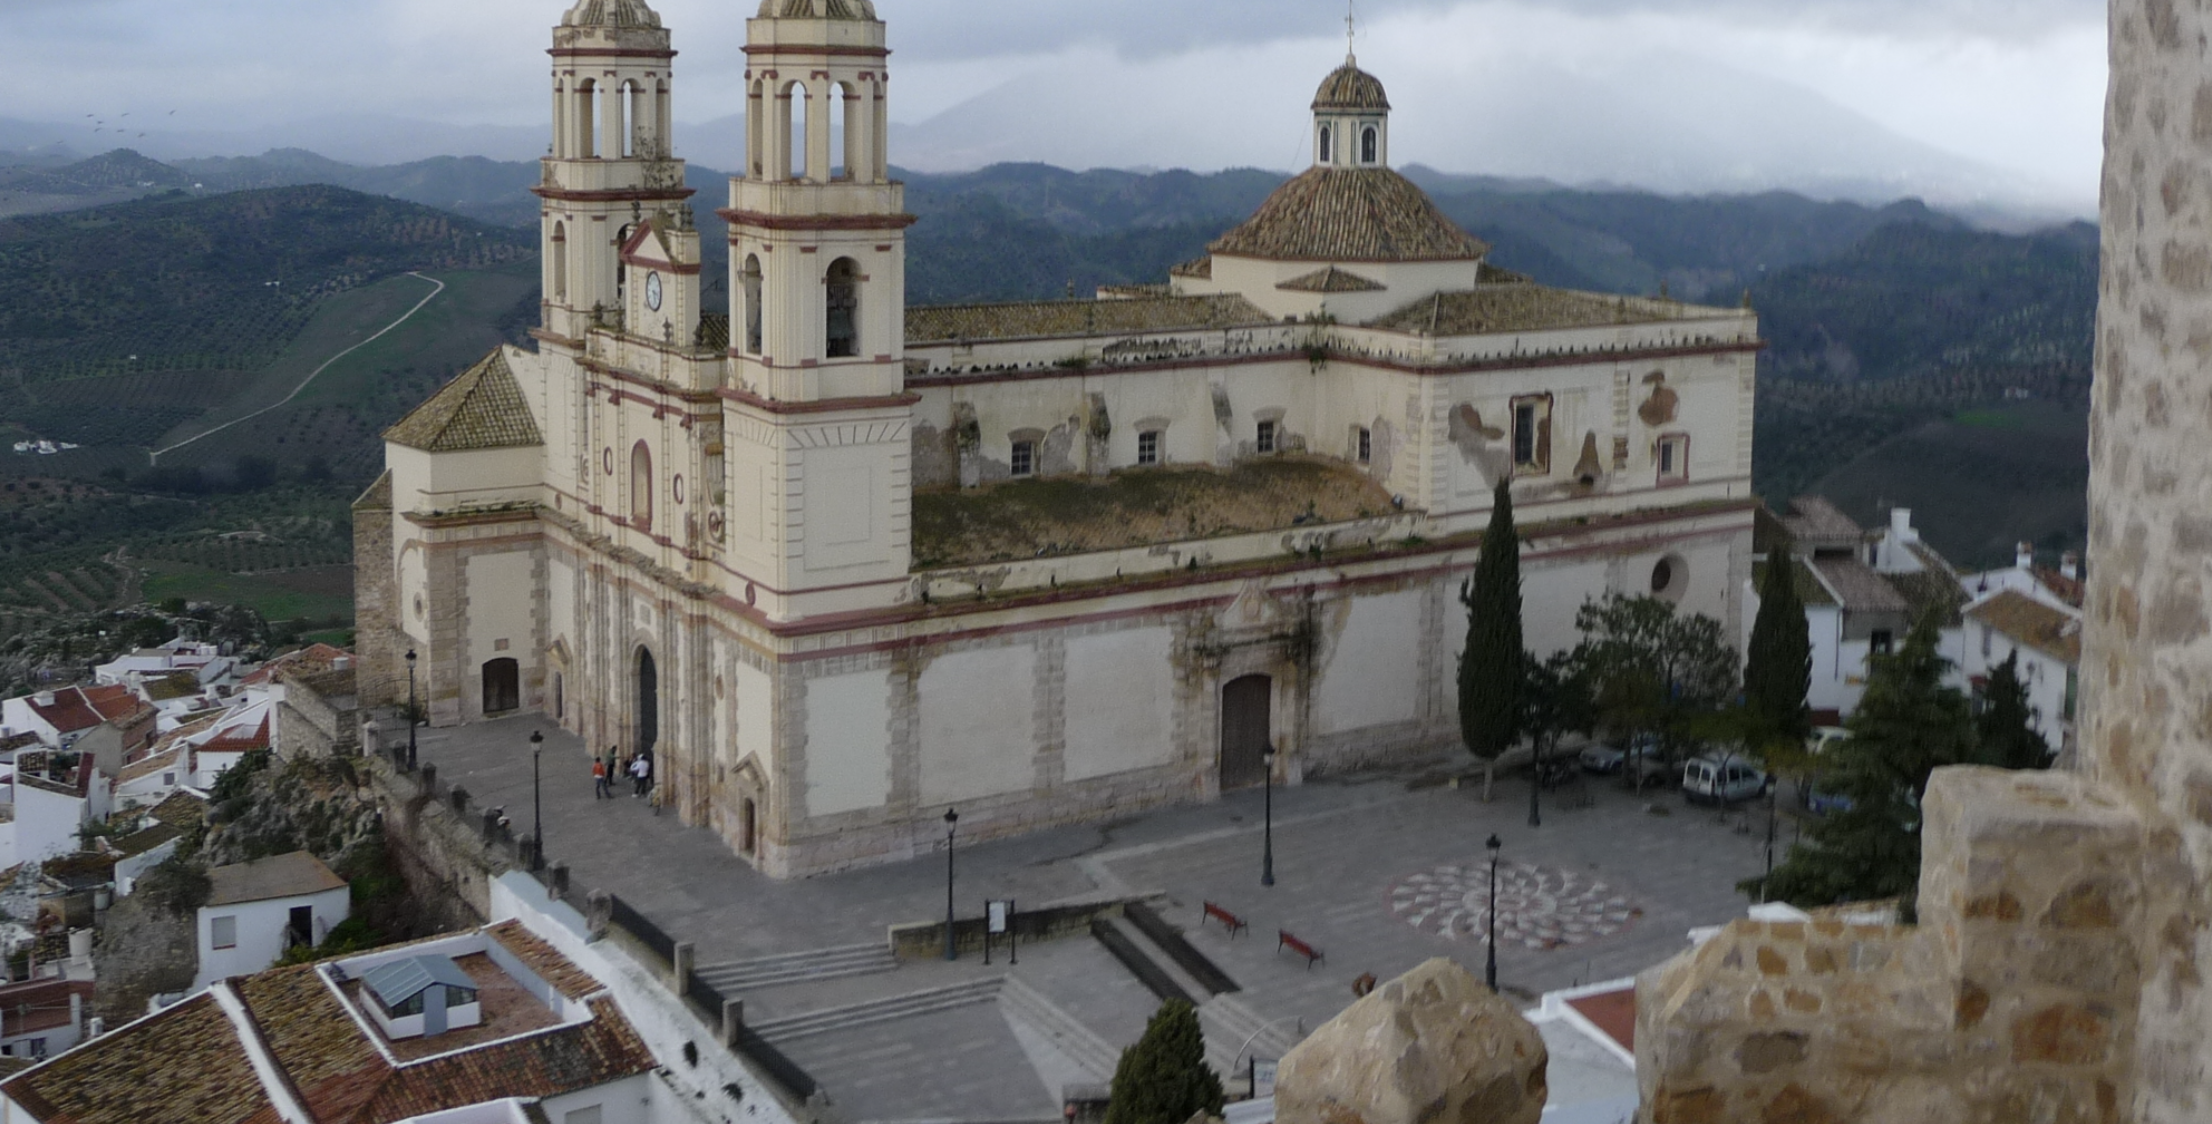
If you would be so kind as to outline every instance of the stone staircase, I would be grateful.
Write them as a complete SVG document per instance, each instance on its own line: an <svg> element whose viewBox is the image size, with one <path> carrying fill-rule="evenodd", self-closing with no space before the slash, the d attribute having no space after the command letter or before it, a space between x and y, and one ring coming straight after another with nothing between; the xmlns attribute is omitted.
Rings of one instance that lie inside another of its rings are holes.
<svg viewBox="0 0 2212 1124"><path fill-rule="evenodd" d="M1017 978L1007 977L998 997L1002 1010L1037 1032L1102 1083L1110 1081L1118 1065L1121 1051L1109 1043L1040 993Z"/></svg>
<svg viewBox="0 0 2212 1124"><path fill-rule="evenodd" d="M888 972L897 969L897 960L885 942L813 950L696 967L695 974L726 995L742 995L746 992L790 984Z"/></svg>
<svg viewBox="0 0 2212 1124"><path fill-rule="evenodd" d="M755 1033L775 1044L818 1035L996 1002L1004 985L1004 977L993 976L957 984L747 1024Z"/></svg>

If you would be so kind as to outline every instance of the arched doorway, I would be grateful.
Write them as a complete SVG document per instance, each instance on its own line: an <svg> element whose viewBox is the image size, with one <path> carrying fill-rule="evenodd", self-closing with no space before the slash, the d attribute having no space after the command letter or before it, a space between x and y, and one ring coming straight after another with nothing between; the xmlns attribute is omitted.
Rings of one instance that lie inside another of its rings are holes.
<svg viewBox="0 0 2212 1124"><path fill-rule="evenodd" d="M650 651L641 647L638 652L637 671L636 752L650 755L657 745L659 700L656 663Z"/></svg>
<svg viewBox="0 0 2212 1124"><path fill-rule="evenodd" d="M481 677L483 712L487 715L500 714L520 709L519 664L514 658L501 658L488 661L481 668Z"/></svg>
<svg viewBox="0 0 2212 1124"><path fill-rule="evenodd" d="M1222 689L1220 766L1222 792L1262 785L1266 778L1267 762L1265 756L1271 744L1271 714L1272 678L1266 675L1249 675L1226 684Z"/></svg>
<svg viewBox="0 0 2212 1124"><path fill-rule="evenodd" d="M755 801L749 798L742 801L740 815L740 853L749 856L755 854L757 849L757 813Z"/></svg>

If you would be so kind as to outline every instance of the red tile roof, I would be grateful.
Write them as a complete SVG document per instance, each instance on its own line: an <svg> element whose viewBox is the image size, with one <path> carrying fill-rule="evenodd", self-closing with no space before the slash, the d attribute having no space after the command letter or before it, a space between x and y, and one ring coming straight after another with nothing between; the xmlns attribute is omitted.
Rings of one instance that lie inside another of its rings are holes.
<svg viewBox="0 0 2212 1124"><path fill-rule="evenodd" d="M146 1124L157 1121L192 1121L196 1124L277 1124L279 1117L262 1088L235 1030L210 993L201 994L1 1083L0 1091L46 1124Z"/></svg>
<svg viewBox="0 0 2212 1124"><path fill-rule="evenodd" d="M271 746L269 717L265 712L260 722L250 729L242 726L230 729L202 744L199 748L204 752L240 752L267 749Z"/></svg>
<svg viewBox="0 0 2212 1124"><path fill-rule="evenodd" d="M395 1067L313 965L275 969L232 983L250 1026L291 1094L319 1124L380 1124L500 1099L557 1097L652 1071L659 1064L609 996L587 999L591 1020ZM171 1119L213 1124L274 1124L276 1117L234 1026L209 995L204 994L0 1084L3 1092L50 1124L144 1124ZM525 930L490 933L566 994L589 977Z"/></svg>
<svg viewBox="0 0 2212 1124"><path fill-rule="evenodd" d="M1634 987L1568 1000L1569 1005L1622 1047L1634 1051L1636 1013L1636 993Z"/></svg>
<svg viewBox="0 0 2212 1124"><path fill-rule="evenodd" d="M80 1006L88 1015L95 985L90 981L41 980L0 989L0 1036L13 1037L42 1030L49 1030L73 1025L71 995L81 996Z"/></svg>
<svg viewBox="0 0 2212 1124"><path fill-rule="evenodd" d="M81 689L88 703L105 720L122 726L150 713L151 708L126 685L91 686Z"/></svg>
<svg viewBox="0 0 2212 1124"><path fill-rule="evenodd" d="M27 700L27 705L41 720L59 732L66 734L90 729L99 725L105 720L77 688L68 688L53 693L51 702L41 703L36 695Z"/></svg>

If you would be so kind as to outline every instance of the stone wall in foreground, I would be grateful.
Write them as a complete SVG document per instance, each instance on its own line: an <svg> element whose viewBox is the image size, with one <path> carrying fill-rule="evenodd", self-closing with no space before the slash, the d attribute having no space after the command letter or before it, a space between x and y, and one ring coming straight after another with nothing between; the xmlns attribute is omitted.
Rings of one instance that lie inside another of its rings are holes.
<svg viewBox="0 0 2212 1124"><path fill-rule="evenodd" d="M1639 979L1637 1053L1646 1124L1720 1124L1736 1120L1804 1124L1994 1124L2005 1121L2115 1123L2130 1087L2140 973L2132 939L2141 924L2144 834L2134 812L2097 784L2075 775L1950 768L1929 787L1919 926L1869 926L1823 917L1807 923L1735 922L1707 944Z"/></svg>

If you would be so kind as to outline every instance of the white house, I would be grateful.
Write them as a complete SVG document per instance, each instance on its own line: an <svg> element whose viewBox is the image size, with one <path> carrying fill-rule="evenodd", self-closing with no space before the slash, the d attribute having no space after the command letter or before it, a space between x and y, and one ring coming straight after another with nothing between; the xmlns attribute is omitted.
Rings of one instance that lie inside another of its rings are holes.
<svg viewBox="0 0 2212 1124"><path fill-rule="evenodd" d="M330 930L350 915L350 894L347 883L311 854L303 851L209 870L212 889L208 903L198 910L197 935L199 970L194 987L205 987L212 981L261 972L276 963L295 944L320 944Z"/></svg>
<svg viewBox="0 0 2212 1124"><path fill-rule="evenodd" d="M1781 537L1788 543L1768 543L1768 562L1785 553L1796 570L1799 597L1805 604L1814 665L1807 703L1819 723L1836 724L1854 712L1865 692L1870 657L1895 650L1923 614L1934 610L1945 618L1938 650L1954 664L1953 685L1966 685L1964 636L1956 612L1964 601L1959 578L1947 562L1920 539L1908 509L1894 509L1888 527L1870 534L1823 497L1799 497L1778 520ZM1758 580L1756 575L1746 590L1745 641L1758 612Z"/></svg>
<svg viewBox="0 0 2212 1124"><path fill-rule="evenodd" d="M40 861L76 852L80 847L79 831L89 822L107 817L111 804L110 781L88 762L80 763L71 780L63 781L16 770L8 780L12 820L0 826L0 865Z"/></svg>
<svg viewBox="0 0 2212 1124"><path fill-rule="evenodd" d="M127 897L134 891L138 879L153 868L174 855L184 833L180 828L166 824L157 823L152 826L116 841L113 845L117 858L113 874L116 897Z"/></svg>
<svg viewBox="0 0 2212 1124"><path fill-rule="evenodd" d="M0 1057L42 1059L69 1049L82 1040L87 1012L95 987L90 979L42 978L0 987Z"/></svg>
<svg viewBox="0 0 2212 1124"><path fill-rule="evenodd" d="M2079 610L2018 589L2005 588L1978 599L1965 609L1966 641L1962 669L1978 687L2009 658L2018 657L2017 670L2035 714L2034 726L2055 754L2072 742L2084 619Z"/></svg>

